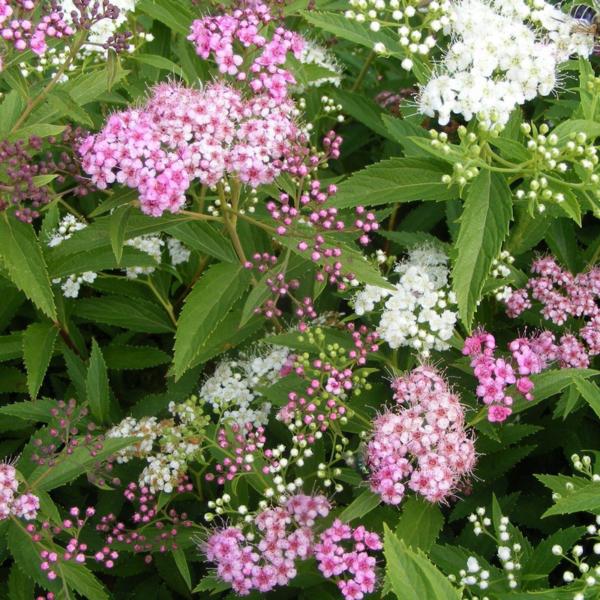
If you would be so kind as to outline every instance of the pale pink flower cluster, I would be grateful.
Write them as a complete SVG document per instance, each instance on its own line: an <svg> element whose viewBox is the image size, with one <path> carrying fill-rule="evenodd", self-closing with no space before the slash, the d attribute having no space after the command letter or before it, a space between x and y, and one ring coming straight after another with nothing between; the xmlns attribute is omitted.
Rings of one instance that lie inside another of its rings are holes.
<svg viewBox="0 0 600 600"><path fill-rule="evenodd" d="M289 498L283 507L265 509L254 518L255 532L252 536L245 535L241 527L231 526L215 531L202 547L209 561L216 563L218 578L230 584L237 595L248 595L253 589L264 593L288 584L297 574L296 560L305 560L316 556L321 572L327 577L347 577L338 579L338 586L347 600L360 600L364 594L374 590L376 581L375 570L375 559L368 554L368 550L381 550L381 543L377 534L367 531L361 526L354 530L336 520L333 525L317 538L314 528L318 520L328 516L331 506L326 496L298 494ZM348 551L341 543L351 542L354 546Z"/></svg>
<svg viewBox="0 0 600 600"><path fill-rule="evenodd" d="M407 487L431 502L442 502L457 492L463 479L472 471L476 459L473 441L465 428L464 413L459 397L450 390L448 384L435 368L427 366L420 366L404 376L393 381L392 385L397 406L376 418L373 427L373 433L366 450L366 463L370 473L370 483L372 491L380 495L384 503L397 505L403 500Z"/></svg>
<svg viewBox="0 0 600 600"><path fill-rule="evenodd" d="M12 516L29 520L35 519L40 506L39 498L32 493L18 494L19 483L17 479L16 469L12 465L5 463L0 463L0 521L4 520Z"/></svg>
<svg viewBox="0 0 600 600"><path fill-rule="evenodd" d="M301 58L305 42L300 35L278 26L269 40L262 34L272 19L268 6L261 3L257 3L247 8L234 10L231 14L205 17L194 21L188 39L194 43L197 54L206 60L212 55L221 73L237 77L238 81L248 81L250 87L256 93L265 93L279 101L285 99L289 85L295 83L293 75L281 66L286 62L288 53L292 52L297 59ZM253 57L245 65L244 54Z"/></svg>
<svg viewBox="0 0 600 600"><path fill-rule="evenodd" d="M177 212L186 201L185 194L194 179L208 186L216 184L228 174L253 187L273 181L284 169L286 160L305 139L294 119L295 108L291 100L276 101L265 94L244 99L240 92L227 85L215 83L201 89L187 88L173 84L162 84L154 88L151 96L144 106L112 114L101 132L86 139L80 146L83 168L101 190L113 183L120 183L139 190L142 212L159 217L164 211Z"/></svg>
<svg viewBox="0 0 600 600"><path fill-rule="evenodd" d="M47 38L60 38L72 36L75 30L65 21L62 12L53 10L47 14L43 14L37 23L17 12L32 13L30 17L34 18L33 12L36 8L37 3L32 0L0 0L0 36L8 43L12 44L17 51L21 52L29 49L39 56L43 55L47 49ZM0 71L3 65L0 57Z"/></svg>
<svg viewBox="0 0 600 600"><path fill-rule="evenodd" d="M362 525L354 529L337 518L331 526L322 533L319 540L315 547L315 555L319 569L326 578L337 578L337 585L346 600L362 600L366 594L374 592L377 581L376 570L376 559L367 552L382 550L381 540L376 533L367 531Z"/></svg>
<svg viewBox="0 0 600 600"><path fill-rule="evenodd" d="M583 345L576 337L570 334L564 334L556 344L556 336L552 332L544 331L534 336L517 338L508 345L513 361L495 356L496 344L494 336L480 328L473 336L466 338L462 353L471 357L471 366L478 381L476 393L488 407L488 421L493 422L504 422L512 412L513 398L506 390L513 384L517 390L528 402L533 399L534 382L528 376L540 373L556 361L560 367L584 368L589 366L589 357Z"/></svg>
<svg viewBox="0 0 600 600"><path fill-rule="evenodd" d="M532 306L532 299L542 303L541 315L546 319L561 327L569 318L584 319L585 323L578 333L588 345L588 354L592 356L600 354L600 267L595 267L586 272L574 275L562 268L553 257L544 257L533 262L531 270L535 276L530 278L525 288L514 290L506 301L508 315L513 319ZM579 353L571 339L572 355Z"/></svg>

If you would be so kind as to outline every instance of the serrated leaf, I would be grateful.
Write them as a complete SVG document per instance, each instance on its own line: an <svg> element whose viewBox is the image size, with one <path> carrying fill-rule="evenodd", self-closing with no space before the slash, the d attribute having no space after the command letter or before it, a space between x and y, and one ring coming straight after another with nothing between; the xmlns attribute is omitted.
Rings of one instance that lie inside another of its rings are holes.
<svg viewBox="0 0 600 600"><path fill-rule="evenodd" d="M50 322L30 324L24 332L22 337L23 345L23 355L27 373L27 383L30 396L35 399L41 386L53 354L58 332L57 326Z"/></svg>
<svg viewBox="0 0 600 600"><path fill-rule="evenodd" d="M430 159L410 158L392 158L372 165L363 170L356 173L339 185L337 193L330 205L340 208L355 207L361 205L367 206L423 200L441 201L455 199L458 194L455 188L450 188L441 181L442 176L448 172L446 165Z"/></svg>
<svg viewBox="0 0 600 600"><path fill-rule="evenodd" d="M47 185L59 176L56 174L47 174L45 175L40 175L32 177L32 180L35 186L39 188Z"/></svg>
<svg viewBox="0 0 600 600"><path fill-rule="evenodd" d="M52 400L42 398L35 401L25 401L4 405L0 407L0 414L10 416L21 419L34 422L49 422L52 417L51 410L56 407L56 402Z"/></svg>
<svg viewBox="0 0 600 600"><path fill-rule="evenodd" d="M36 123L38 124L25 126L8 136L9 141L14 141L27 139L33 136L37 136L42 138L52 136L56 136L62 133L67 127L63 125L55 125L47 123Z"/></svg>
<svg viewBox="0 0 600 600"><path fill-rule="evenodd" d="M37 467L28 479L29 483L33 490L50 491L72 481L112 455L135 442L136 438L110 438L102 441L102 448L98 450L92 455L89 449L82 446L78 447L69 455L64 454L52 467L45 466Z"/></svg>
<svg viewBox="0 0 600 600"><path fill-rule="evenodd" d="M185 554L185 552L179 547L178 547L172 551L172 555L175 563L179 572L184 580L189 590L192 590L191 575Z"/></svg>
<svg viewBox="0 0 600 600"><path fill-rule="evenodd" d="M561 546L565 552L568 552L573 545L582 537L585 532L585 527L571 527L556 531L538 544L532 554L522 566L522 576L525 583L526 587L538 586L542 583L547 583L548 576L558 565L563 560L561 556L557 556L552 553L552 547L557 544Z"/></svg>
<svg viewBox="0 0 600 600"><path fill-rule="evenodd" d="M398 524L395 531L396 535L414 550L419 549L427 553L435 542L444 524L444 518L438 506L437 505L415 497L409 497L403 504L403 510Z"/></svg>
<svg viewBox="0 0 600 600"><path fill-rule="evenodd" d="M367 489L365 489L362 493L349 504L342 512L339 517L343 522L351 522L352 520L362 518L377 507L381 502L381 497Z"/></svg>
<svg viewBox="0 0 600 600"><path fill-rule="evenodd" d="M592 409L598 418L600 418L600 388L593 382L585 379L577 378L575 380L575 386L584 399Z"/></svg>
<svg viewBox="0 0 600 600"><path fill-rule="evenodd" d="M61 114L68 115L70 119L78 122L89 127L93 127L94 125L92 120L88 114L71 96L66 89L59 87L54 89L48 98L48 103Z"/></svg>
<svg viewBox="0 0 600 600"><path fill-rule="evenodd" d="M193 17L184 5L176 0L162 0L158 2L155 0L137 0L136 9L163 23L175 32L186 36L188 32L188 25L191 21Z"/></svg>
<svg viewBox="0 0 600 600"><path fill-rule="evenodd" d="M156 68L160 70L164 70L172 74L174 74L184 79L188 84L189 82L182 68L168 58L159 55L149 54L134 54L131 58L139 62Z"/></svg>
<svg viewBox="0 0 600 600"><path fill-rule="evenodd" d="M399 600L459 600L460 596L457 590L452 586L444 575L422 552L413 550L401 540L396 537L388 527L384 524L384 552L386 560L386 573L394 593Z"/></svg>
<svg viewBox="0 0 600 600"><path fill-rule="evenodd" d="M233 263L237 263L238 259L236 255L230 240L214 226L205 222L195 221L186 223L179 224L169 229L169 234L181 241L190 249L215 258L221 261Z"/></svg>
<svg viewBox="0 0 600 600"><path fill-rule="evenodd" d="M453 288L456 294L460 317L468 330L470 330L474 315L493 261L500 253L503 241L507 237L512 216L512 195L504 177L483 169L469 187L460 221L460 229L456 244L458 251L452 272Z"/></svg>
<svg viewBox="0 0 600 600"><path fill-rule="evenodd" d="M174 351L174 369L177 380L190 367L197 353L198 348L219 325L248 286L250 276L248 271L238 264L219 263L210 267L196 283L186 300L178 320Z"/></svg>
<svg viewBox="0 0 600 600"><path fill-rule="evenodd" d="M60 569L60 573L67 584L84 598L88 600L109 600L110 597L106 589L103 585L92 573L89 569L84 566L71 561L62 561Z"/></svg>
<svg viewBox="0 0 600 600"><path fill-rule="evenodd" d="M86 377L86 388L87 398L91 412L94 418L101 422L106 422L108 418L110 403L110 396L109 383L106 365L100 348L96 341L92 339L92 349Z"/></svg>
<svg viewBox="0 0 600 600"><path fill-rule="evenodd" d="M120 264L122 259L126 228L133 207L129 204L126 204L118 207L111 216L110 229L110 234L111 246L118 265Z"/></svg>
<svg viewBox="0 0 600 600"><path fill-rule="evenodd" d="M8 579L8 597L11 600L31 600L34 596L34 581L27 575L23 571L16 563L13 563Z"/></svg>
<svg viewBox="0 0 600 600"><path fill-rule="evenodd" d="M21 357L23 353L22 346L22 332L16 332L12 334L4 336L0 336L0 362L2 362Z"/></svg>
<svg viewBox="0 0 600 600"><path fill-rule="evenodd" d="M146 369L171 362L171 356L165 352L153 346L137 346L112 344L104 348L103 353L107 368L110 370L131 370Z"/></svg>
<svg viewBox="0 0 600 600"><path fill-rule="evenodd" d="M133 301L129 298L117 296L105 296L101 298L82 299L75 301L74 317L84 320L117 326L134 331L144 333L172 333L174 328L167 314L162 307L154 303L137 298Z"/></svg>
<svg viewBox="0 0 600 600"><path fill-rule="evenodd" d="M580 512L586 512L597 513L600 509L600 482L592 482L584 486L571 492L565 491L563 496L556 500L555 504L542 515L542 518L555 515L570 514Z"/></svg>
<svg viewBox="0 0 600 600"><path fill-rule="evenodd" d="M53 294L45 263L38 240L31 225L22 222L10 217L6 211L0 217L0 261L7 270L13 283L45 314L55 322L57 317Z"/></svg>

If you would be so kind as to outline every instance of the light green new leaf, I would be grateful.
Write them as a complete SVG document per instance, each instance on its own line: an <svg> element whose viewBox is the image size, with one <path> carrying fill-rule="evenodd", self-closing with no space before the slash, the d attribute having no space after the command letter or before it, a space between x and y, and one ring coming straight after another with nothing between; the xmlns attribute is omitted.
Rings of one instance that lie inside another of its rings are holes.
<svg viewBox="0 0 600 600"><path fill-rule="evenodd" d="M455 199L458 195L455 188L450 188L441 181L442 176L449 171L447 166L435 160L415 158L392 158L372 165L354 174L339 185L336 196L331 205L341 208L355 207L361 205L368 206L422 200L441 201Z"/></svg>
<svg viewBox="0 0 600 600"><path fill-rule="evenodd" d="M12 281L40 310L54 321L57 319L55 303L46 266L37 237L31 225L22 222L5 213L0 216L0 261L7 270Z"/></svg>
<svg viewBox="0 0 600 600"><path fill-rule="evenodd" d="M51 322L31 323L24 332L22 337L24 362L27 370L27 385L30 396L35 399L41 386L53 354L58 331L57 327Z"/></svg>
<svg viewBox="0 0 600 600"><path fill-rule="evenodd" d="M110 396L109 383L106 365L100 347L94 339L92 342L92 349L86 379L86 392L89 405L92 414L98 421L107 422L110 406Z"/></svg>
<svg viewBox="0 0 600 600"><path fill-rule="evenodd" d="M174 352L174 364L175 375L178 380L192 363L200 347L226 316L237 300L249 285L250 273L238 264L220 263L210 267L196 283L186 300L178 320Z"/></svg>
<svg viewBox="0 0 600 600"><path fill-rule="evenodd" d="M503 242L508 234L510 222L512 218L512 195L504 177L498 174L483 170L472 183L468 191L461 219L457 245L458 251L452 272L453 287L457 297L460 317L466 327L470 330L474 315L493 261L501 251Z"/></svg>
<svg viewBox="0 0 600 600"><path fill-rule="evenodd" d="M384 552L386 560L386 574L394 593L399 600L457 600L461 597L458 592L450 583L443 573L419 550L414 551L400 539L385 525L384 530Z"/></svg>

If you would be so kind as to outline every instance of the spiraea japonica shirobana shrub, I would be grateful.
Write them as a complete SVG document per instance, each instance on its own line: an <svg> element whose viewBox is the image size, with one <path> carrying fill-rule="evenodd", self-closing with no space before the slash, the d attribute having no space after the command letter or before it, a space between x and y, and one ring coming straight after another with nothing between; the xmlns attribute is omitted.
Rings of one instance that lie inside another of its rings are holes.
<svg viewBox="0 0 600 600"><path fill-rule="evenodd" d="M223 4L183 0L0 0L0 592L5 598L261 598L362 598L516 600L531 598L590 600L600 594L599 420L600 278L599 64L595 51L596 8L532 0L351 0L346 3L239 0Z"/></svg>

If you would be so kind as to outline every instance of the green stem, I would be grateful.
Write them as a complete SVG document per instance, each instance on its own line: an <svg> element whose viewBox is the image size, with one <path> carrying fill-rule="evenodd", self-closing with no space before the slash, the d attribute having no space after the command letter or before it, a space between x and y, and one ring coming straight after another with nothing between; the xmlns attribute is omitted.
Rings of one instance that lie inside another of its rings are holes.
<svg viewBox="0 0 600 600"><path fill-rule="evenodd" d="M352 92L356 92L360 87L370 67L376 56L375 51L371 51L362 67L360 72L351 89Z"/></svg>
<svg viewBox="0 0 600 600"><path fill-rule="evenodd" d="M146 285L150 288L160 303L165 309L169 316L174 326L177 326L177 320L174 314L172 305L165 299L161 295L152 282L150 278L145 280Z"/></svg>
<svg viewBox="0 0 600 600"><path fill-rule="evenodd" d="M87 31L82 31L77 36L67 58L51 80L41 92L34 98L29 100L27 105L20 117L11 129L9 135L17 131L27 119L36 107L40 105L59 82L62 77L71 65L85 41L87 36Z"/></svg>

